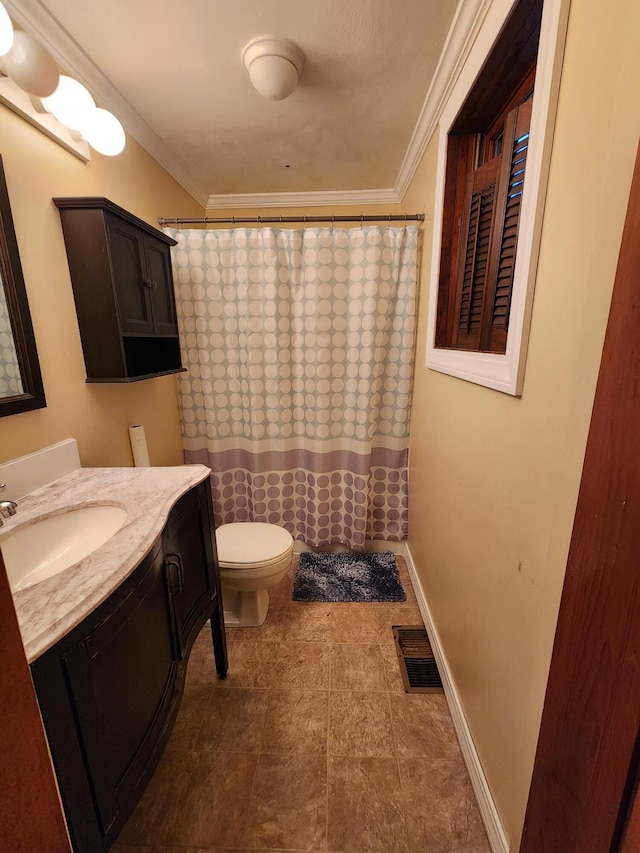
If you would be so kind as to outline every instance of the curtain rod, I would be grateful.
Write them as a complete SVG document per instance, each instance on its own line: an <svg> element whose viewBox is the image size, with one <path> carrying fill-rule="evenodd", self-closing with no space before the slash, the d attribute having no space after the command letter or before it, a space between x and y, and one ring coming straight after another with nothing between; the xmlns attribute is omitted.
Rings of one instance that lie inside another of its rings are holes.
<svg viewBox="0 0 640 853"><path fill-rule="evenodd" d="M171 218L159 217L158 222L161 227L169 225L200 224L277 224L302 223L307 224L316 223L371 222L404 222L413 221L424 222L425 214L419 214L401 214L348 216L289 216L213 218L209 217L193 218Z"/></svg>

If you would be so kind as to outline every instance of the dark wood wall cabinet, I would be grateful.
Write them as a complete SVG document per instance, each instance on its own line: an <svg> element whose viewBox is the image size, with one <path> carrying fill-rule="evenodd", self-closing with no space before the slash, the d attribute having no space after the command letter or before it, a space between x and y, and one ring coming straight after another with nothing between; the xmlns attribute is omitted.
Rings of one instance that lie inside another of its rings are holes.
<svg viewBox="0 0 640 853"><path fill-rule="evenodd" d="M209 480L192 489L175 504L162 535L134 572L82 623L30 665L59 785L74 853L104 853L111 846L136 804L160 758L172 728L182 694L188 657L195 639L206 620L210 619L216 672L221 679L227 676L227 657L211 507Z"/></svg>
<svg viewBox="0 0 640 853"><path fill-rule="evenodd" d="M105 198L95 197L53 198L60 213L84 355L88 382L129 382L182 371L169 247L176 244L174 240Z"/></svg>

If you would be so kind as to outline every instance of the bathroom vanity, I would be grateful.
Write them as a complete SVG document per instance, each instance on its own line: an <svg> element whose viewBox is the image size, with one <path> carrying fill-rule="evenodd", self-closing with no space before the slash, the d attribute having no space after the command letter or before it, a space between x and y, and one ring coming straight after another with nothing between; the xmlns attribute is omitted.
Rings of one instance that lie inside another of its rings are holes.
<svg viewBox="0 0 640 853"><path fill-rule="evenodd" d="M80 469L26 498L19 508L23 525L42 516L43 506L50 515L78 505L119 505L128 512L124 526L94 553L59 574L15 593L15 602L61 794L72 844L76 853L101 853L108 850L137 802L160 757L170 733L181 699L189 653L200 630L209 618L217 677L226 677L227 659L207 467L195 465L172 468Z"/></svg>

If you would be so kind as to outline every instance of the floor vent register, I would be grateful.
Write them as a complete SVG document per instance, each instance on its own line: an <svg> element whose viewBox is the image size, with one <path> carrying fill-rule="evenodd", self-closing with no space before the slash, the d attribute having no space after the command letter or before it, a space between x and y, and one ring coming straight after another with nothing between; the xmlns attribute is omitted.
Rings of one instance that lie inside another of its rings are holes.
<svg viewBox="0 0 640 853"><path fill-rule="evenodd" d="M425 628L421 626L392 626L394 639L404 686L405 693L444 693L443 686L430 643Z"/></svg>

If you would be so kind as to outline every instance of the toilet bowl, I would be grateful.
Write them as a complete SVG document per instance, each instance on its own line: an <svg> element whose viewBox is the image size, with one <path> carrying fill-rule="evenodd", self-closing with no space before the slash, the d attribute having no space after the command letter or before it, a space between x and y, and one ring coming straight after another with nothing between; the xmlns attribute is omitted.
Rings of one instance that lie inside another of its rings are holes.
<svg viewBox="0 0 640 853"><path fill-rule="evenodd" d="M225 523L215 530L223 598L225 625L239 627L260 626L266 618L269 602L268 588L273 587L283 579L291 565L293 553L293 539L290 533L278 525L256 522Z"/></svg>

